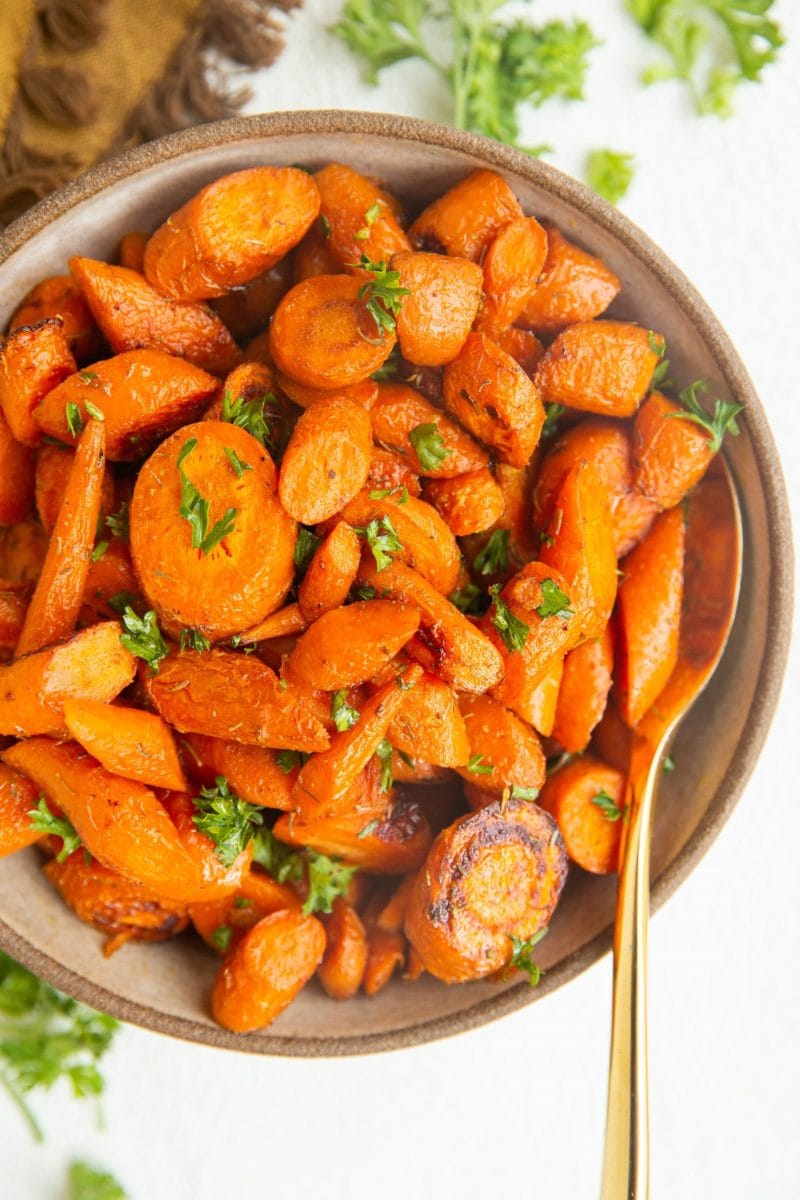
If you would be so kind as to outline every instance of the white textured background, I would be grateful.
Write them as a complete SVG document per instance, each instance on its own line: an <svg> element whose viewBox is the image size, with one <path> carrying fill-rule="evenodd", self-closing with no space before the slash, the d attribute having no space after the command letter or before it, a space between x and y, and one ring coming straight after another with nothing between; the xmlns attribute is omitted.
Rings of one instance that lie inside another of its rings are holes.
<svg viewBox="0 0 800 1200"><path fill-rule="evenodd" d="M4 1200L53 1200L61 1195L65 1164L75 1154L93 1158L118 1174L134 1200L219 1200L233 1196L338 1200L424 1200L525 1195L571 1200L596 1197L602 1150L611 966L605 960L557 993L496 1025L438 1044L383 1056L325 1062L262 1060L172 1042L131 1028L122 1032L106 1064L105 1131L99 1133L89 1106L74 1103L64 1091L34 1102L49 1134L45 1148L34 1147L11 1105L0 1094L0 1197ZM651 934L651 1059L654 1200L794 1200L800 1196L800 861L800 772L797 765L800 689L795 653L773 732L742 800L711 852L655 919ZM636 73L653 56L617 0L536 0L534 19L573 12L588 19L605 43L593 56L585 104L545 106L524 128L525 140L555 144L554 164L580 175L586 150L605 145L637 154L638 173L622 208L655 239L698 286L731 334L760 391L773 425L798 518L800 491L800 232L800 4L790 0L775 5L790 42L762 85L742 88L733 120L696 119L677 85L641 89ZM391 69L378 90L365 86L349 53L323 29L338 14L339 0L306 0L306 10L292 19L287 53L258 79L251 111L313 107L364 108L446 119L445 99L423 70L408 64Z"/></svg>

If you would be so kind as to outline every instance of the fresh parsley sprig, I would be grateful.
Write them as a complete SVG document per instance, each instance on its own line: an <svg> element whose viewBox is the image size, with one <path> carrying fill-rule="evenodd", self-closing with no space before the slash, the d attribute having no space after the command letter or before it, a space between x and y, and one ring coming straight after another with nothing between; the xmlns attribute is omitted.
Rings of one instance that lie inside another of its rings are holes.
<svg viewBox="0 0 800 1200"><path fill-rule="evenodd" d="M0 950L0 1085L4 1086L19 1107L37 1141L43 1141L43 1133L27 1101L28 1094L36 1088L48 1089L60 1079L66 1079L76 1097L97 1097L103 1092L104 1082L97 1065L109 1047L118 1026L113 1018L99 1014L56 991Z"/></svg>
<svg viewBox="0 0 800 1200"><path fill-rule="evenodd" d="M500 585L496 584L489 589L494 602L494 612L491 619L494 626L498 631L506 647L510 653L518 652L522 650L526 642L530 629L527 624L515 616L499 595Z"/></svg>
<svg viewBox="0 0 800 1200"><path fill-rule="evenodd" d="M51 811L44 793L40 793L36 809L29 810L28 815L32 828L43 835L53 835L62 839L62 847L56 857L56 861L60 863L65 861L74 851L82 846L82 841L70 821L64 817L56 817Z"/></svg>
<svg viewBox="0 0 800 1200"><path fill-rule="evenodd" d="M385 261L373 262L367 254L362 254L358 263L354 265L372 274L372 279L362 285L357 293L359 301L363 303L374 321L378 335L378 340L383 341L387 335L394 337L396 330L396 316L401 309L404 297L410 294L409 289L400 286L400 272L389 269Z"/></svg>
<svg viewBox="0 0 800 1200"><path fill-rule="evenodd" d="M202 787L199 796L193 798L196 811L192 819L195 826L215 843L217 857L224 867L230 867L251 841L255 827L263 825L263 813L259 807L246 801L231 791L227 779L223 776L217 776L214 787Z"/></svg>
<svg viewBox="0 0 800 1200"><path fill-rule="evenodd" d="M725 434L738 437L739 429L736 418L743 410L743 405L714 397L714 408L713 415L709 415L700 400L700 396L706 397L710 389L707 380L702 379L692 383L679 392L679 399L683 407L683 411L670 414L664 419L677 418L694 422L706 431L712 453L716 453L720 450Z"/></svg>
<svg viewBox="0 0 800 1200"><path fill-rule="evenodd" d="M187 650L202 653L208 651L211 646L210 640L198 629L190 627L185 627L181 629L179 642L181 651Z"/></svg>
<svg viewBox="0 0 800 1200"><path fill-rule="evenodd" d="M592 189L614 206L626 195L634 175L634 156L629 153L620 152L605 148L593 150L588 156L586 164L586 181Z"/></svg>
<svg viewBox="0 0 800 1200"><path fill-rule="evenodd" d="M551 616L568 619L574 616L574 611L569 608L570 598L560 589L552 578L544 578L541 584L542 603L535 610L543 620Z"/></svg>
<svg viewBox="0 0 800 1200"><path fill-rule="evenodd" d="M122 1186L110 1173L96 1168L86 1162L76 1161L70 1165L67 1182L68 1186L67 1200L129 1200Z"/></svg>
<svg viewBox="0 0 800 1200"><path fill-rule="evenodd" d="M393 748L387 739L383 738L379 744L375 755L381 765L380 786L381 790L388 792L392 789L393 783L393 771L392 766Z"/></svg>
<svg viewBox="0 0 800 1200"><path fill-rule="evenodd" d="M392 561L392 555L404 549L392 522L389 516L385 515L379 518L374 518L364 527L353 527L355 532L365 539L372 552L375 561L376 571L380 572L388 567Z"/></svg>
<svg viewBox="0 0 800 1200"><path fill-rule="evenodd" d="M148 663L153 674L157 674L161 661L168 655L169 650L159 627L157 615L154 610L149 610L141 617L127 604L121 616L123 631L119 637L123 646L136 656Z"/></svg>
<svg viewBox="0 0 800 1200"><path fill-rule="evenodd" d="M228 508L222 517L209 529L210 501L202 497L183 469L183 463L197 445L197 439L191 437L183 446L177 458L177 468L180 476L181 494L179 513L189 523L192 534L191 548L198 549L202 555L206 555L220 542L233 531L238 510L233 507Z"/></svg>
<svg viewBox="0 0 800 1200"><path fill-rule="evenodd" d="M108 515L105 519L105 525L114 536L124 541L130 541L129 501L122 501L118 510L114 513Z"/></svg>
<svg viewBox="0 0 800 1200"><path fill-rule="evenodd" d="M413 447L423 471L438 469L447 458L451 456L453 452L451 448L447 447L436 423L432 422L418 425L411 429L408 435L410 443Z"/></svg>
<svg viewBox="0 0 800 1200"><path fill-rule="evenodd" d="M221 420L243 429L250 434L265 448L275 449L276 443L270 423L278 420L280 415L280 406L272 391L249 399L242 396L234 397L227 388L223 394L221 413ZM244 469L250 469L245 465Z"/></svg>
<svg viewBox="0 0 800 1200"><path fill-rule="evenodd" d="M331 700L331 718L337 730L341 732L347 731L357 723L361 715L347 700L348 690L344 688L334 693Z"/></svg>
<svg viewBox="0 0 800 1200"><path fill-rule="evenodd" d="M602 787L591 799L591 803L597 807L608 821L615 822L619 820L623 814L624 809L618 806L614 799Z"/></svg>
<svg viewBox="0 0 800 1200"><path fill-rule="evenodd" d="M493 773L494 769L493 764L484 761L483 755L478 753L471 755L468 761L467 768L470 773L478 775L488 775Z"/></svg>
<svg viewBox="0 0 800 1200"><path fill-rule="evenodd" d="M510 529L497 529L489 537L483 547L475 557L473 565L476 572L482 575L492 575L503 574L508 570L509 557Z"/></svg>
<svg viewBox="0 0 800 1200"><path fill-rule="evenodd" d="M295 850L278 840L269 828L264 827L257 831L254 840L253 859L280 883L301 883L305 878L308 888L308 894L302 910L306 915L317 912L330 913L336 897L346 892L358 867L347 866L338 859L321 854L309 849Z"/></svg>
<svg viewBox="0 0 800 1200"><path fill-rule="evenodd" d="M549 930L545 928L535 933L531 939L521 940L512 936L512 954L509 965L527 974L530 987L537 987L543 973L533 960L532 953L536 945L541 941Z"/></svg>

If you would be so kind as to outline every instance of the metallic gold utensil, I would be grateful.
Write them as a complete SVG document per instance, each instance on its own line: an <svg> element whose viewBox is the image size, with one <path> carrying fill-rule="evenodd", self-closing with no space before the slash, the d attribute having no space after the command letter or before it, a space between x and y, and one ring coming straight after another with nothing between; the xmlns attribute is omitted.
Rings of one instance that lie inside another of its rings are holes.
<svg viewBox="0 0 800 1200"><path fill-rule="evenodd" d="M664 754L680 722L707 683L721 658L734 619L742 570L742 522L733 479L720 456L693 493L688 504L684 593L678 663L662 694L633 732L627 799L628 822L621 851L614 938L613 1008L606 1129L601 1200L646 1200L649 1194L649 1132L647 1042L647 941L649 909L652 812Z"/></svg>

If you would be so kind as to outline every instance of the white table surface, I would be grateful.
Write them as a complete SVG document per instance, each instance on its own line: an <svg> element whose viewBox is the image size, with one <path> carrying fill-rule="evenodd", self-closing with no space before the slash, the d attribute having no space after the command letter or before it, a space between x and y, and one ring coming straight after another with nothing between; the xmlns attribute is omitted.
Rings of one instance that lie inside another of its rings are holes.
<svg viewBox="0 0 800 1200"><path fill-rule="evenodd" d="M75 1155L91 1157L116 1172L135 1200L215 1200L236 1196L263 1196L283 1200L423 1200L523 1195L575 1200L597 1196L603 1134L611 974L607 959L555 994L499 1023L445 1042L381 1056L333 1061L266 1060L201 1048L126 1028L108 1058L104 1131L98 1131L90 1105L73 1102L65 1090L34 1101L49 1134L44 1148L35 1147L5 1096L0 1095L0 1196L5 1200L48 1200L60 1196L66 1162ZM800 721L800 677L796 651L771 735L739 806L708 855L655 919L650 940L653 1200L792 1200L800 1196L800 1035L800 865L800 775L796 758ZM738 115L726 123L695 118L677 85L642 90L635 78L649 51L617 0L537 0L533 16L542 20L564 9L587 18L606 42L594 55L585 104L545 106L524 131L531 142L555 143L554 164L579 174L585 152L598 144L635 152L639 170L622 208L655 239L699 287L733 337L769 412L797 515L800 496L800 324L796 310L800 286L800 5L787 0L775 5L790 42L762 85L741 89ZM323 31L339 10L339 0L306 0L306 9L292 19L287 51L275 67L257 77L251 111L308 107L358 107L447 119L443 96L413 64L393 68L377 90L365 86L349 53Z"/></svg>

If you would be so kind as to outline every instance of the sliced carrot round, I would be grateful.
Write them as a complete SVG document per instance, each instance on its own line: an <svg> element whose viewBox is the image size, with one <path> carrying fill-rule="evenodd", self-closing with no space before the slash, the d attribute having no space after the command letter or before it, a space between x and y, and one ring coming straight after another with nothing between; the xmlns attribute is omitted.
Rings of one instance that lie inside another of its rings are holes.
<svg viewBox="0 0 800 1200"><path fill-rule="evenodd" d="M358 493L365 483L369 469L372 446L369 414L359 405L338 395L318 401L300 417L287 445L280 472L279 492L283 508L295 519L306 524L316 524L334 515Z"/></svg>

